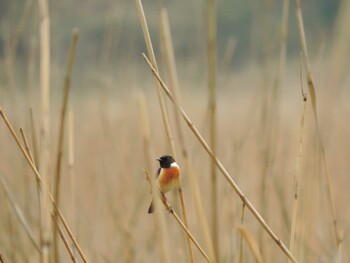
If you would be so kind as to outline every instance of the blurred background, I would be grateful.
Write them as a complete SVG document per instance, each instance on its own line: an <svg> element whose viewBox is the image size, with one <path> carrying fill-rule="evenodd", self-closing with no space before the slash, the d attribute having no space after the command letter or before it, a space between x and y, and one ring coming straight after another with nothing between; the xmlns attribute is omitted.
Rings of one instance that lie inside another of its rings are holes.
<svg viewBox="0 0 350 263"><path fill-rule="evenodd" d="M131 79L139 75L139 71L129 69L144 66L140 59L140 53L145 51L145 45L134 2L130 1L73 1L64 1L52 2L49 6L51 37L51 66L61 71L65 68L72 27L77 27L80 32L80 42L77 55L74 80L90 82L91 78L96 82L99 74L111 78L128 75ZM278 54L279 40L279 31L282 13L282 1L268 0L264 1L217 1L217 49L219 65L221 66L230 41L235 43L234 54L228 68L238 70L252 63L262 64L267 59L276 59ZM197 79L205 72L206 60L206 1L195 0L190 2L180 1L145 1L145 10L156 53L160 54L159 31L159 8L164 4L168 9L175 51L180 70L184 67L196 66L198 74ZM8 54L6 50L16 42L13 67L24 70L31 54L36 58L39 46L38 32L39 22L39 10L36 1L1 1L0 16L2 27L0 42L2 60L6 61ZM311 0L302 2L307 39L311 55L315 57L328 53L334 40L335 29L341 1ZM298 57L300 50L298 30L294 10L295 3L291 1L288 32L288 57ZM88 71L96 73L84 78L79 73ZM34 59L35 70L38 68L38 59ZM54 73L53 79L60 71ZM6 64L2 63L5 72Z"/></svg>
<svg viewBox="0 0 350 263"><path fill-rule="evenodd" d="M64 140L62 170L61 207L82 248L91 262L160 262L159 243L154 217L147 214L150 198L150 189L143 172L146 165L138 98L144 98L150 123L153 168L157 168L156 158L169 152L152 74L140 54L147 52L134 1L74 1L49 1L51 70L50 81L50 149L52 171L56 161L59 118L61 107L65 74L72 29L79 28L79 38L69 100L69 122L74 144L74 169L68 165L68 129ZM295 1L290 1L285 66L279 71L280 35L283 1L273 0L256 1L217 0L217 155L246 195L281 239L288 247L292 214L292 204L294 196L294 177L296 173L303 103L301 85L308 94L305 74L301 81L300 72L306 69L300 63L300 40L295 11ZM340 228L344 236L343 249L340 254L334 241L331 210L327 194L327 186L311 103L307 102L300 173L300 194L295 253L300 262L348 262L350 244L347 235L350 229L349 190L350 126L346 120L350 115L349 93L350 3L346 0L310 0L301 2L311 67L315 83L320 133L323 141ZM0 1L0 105L19 134L19 128L24 128L33 151L39 137L40 115L40 93L39 70L40 65L39 14L38 2L33 0ZM199 0L187 1L145 1L143 4L161 76L167 82L164 54L160 38L160 7L167 8L178 72L182 105L205 139L209 139L207 32L207 2ZM0 126L0 171L34 234L35 240L39 242L39 216L36 183L33 175L2 120ZM0 186L0 253L6 262L39 262L39 255L20 224L3 188ZM220 262L239 262L238 256L240 235L237 227L240 223L242 203L218 171L218 182ZM194 172L198 180L202 203L210 204L210 159L187 127L183 125ZM247 210L244 224L254 236L265 262L280 262L287 259ZM171 246L172 262L189 262L183 234L176 222L164 212ZM183 172L183 182L188 211L189 227L199 242L205 247L203 233L198 223L194 197L187 175ZM180 153L171 102L166 99L180 167L184 167L184 160ZM248 245L244 244L244 262L255 262ZM175 209L181 215L176 195L167 194ZM69 256L60 242L61 262L69 262ZM211 206L203 205L209 225L211 220ZM196 262L204 262L199 252L194 248ZM33 111L33 123L30 117L30 107Z"/></svg>

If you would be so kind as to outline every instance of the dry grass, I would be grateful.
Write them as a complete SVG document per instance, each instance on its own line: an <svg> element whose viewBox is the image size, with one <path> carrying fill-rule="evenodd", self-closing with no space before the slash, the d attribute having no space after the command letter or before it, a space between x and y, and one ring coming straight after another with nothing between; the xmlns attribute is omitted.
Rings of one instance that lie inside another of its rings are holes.
<svg viewBox="0 0 350 263"><path fill-rule="evenodd" d="M116 93L106 100L96 100L92 94L72 101L76 105L75 122L75 165L76 191L70 192L67 159L67 146L64 147L64 155L62 171L62 185L66 185L62 193L61 207L72 226L74 221L70 212L71 206L76 202L76 231L78 240L90 260L101 261L105 259L123 261L127 254L135 260L158 261L158 244L155 240L153 218L147 214L150 197L150 190L142 172L146 165L144 157L136 104L132 96L127 96L121 101ZM315 255L326 260L331 258L332 236L329 226L331 218L323 213L325 198L319 193L322 189L322 181L317 170L317 160L311 136L313 129L311 116L307 116L304 155L308 162L302 161L301 168L302 179L299 198L300 204L300 221L297 229L295 250L298 258L312 259ZM251 121L251 131L243 141L243 146L237 149L234 143L246 130L245 119L238 116L238 112L231 115L225 114L233 108L226 98L221 98L219 113L220 123L227 123L219 132L221 138L228 142L219 154L227 166L254 204L258 203L257 195L259 170L257 164L259 160L258 150L259 137L254 132L257 123ZM278 207L285 206L291 213L293 196L293 181L298 146L300 97L300 92L294 96L296 107L283 107L281 113L281 134L278 140L276 176L284 192L285 203L280 204L272 187L268 200L275 209L268 213L269 217L268 221L284 242L289 240L288 225L284 224ZM6 151L1 154L2 163L1 170L14 194L18 199L22 208L31 207L28 220L34 231L38 229L37 200L35 180L29 173L27 167L7 131L2 124L1 134ZM7 201L2 197L2 225L5 232L1 239L3 249L2 254L5 258L20 261L24 255L35 260L37 254L33 252L29 242L11 210L7 209ZM330 164L335 174L339 174L334 183L338 188L337 194L339 207L346 214L346 194L347 177L342 175L349 167L344 158L349 153L347 146L346 124L337 117L333 130L338 131L338 136L332 139L329 152ZM222 234L222 260L228 259L231 252L231 238L239 238L239 232L231 232L240 221L241 202L227 188L220 178L219 192L222 202L220 207ZM193 141L192 135L185 131L186 140L190 142L190 151L193 155L192 167L199 178L199 187L205 211L208 217L208 170L203 171L203 163L208 163L208 159ZM164 152L165 137L157 127L162 125L159 119L157 106L150 103L155 97L150 93L147 98L151 115L151 144L154 154L153 159ZM178 248L170 251L171 257L185 260L186 254L183 245L183 238L178 226L166 215L167 225L172 247ZM189 100L194 94L184 91L183 105L188 108L197 124L201 122L203 108L207 101L197 93L197 102ZM195 212L194 200L189 199L189 222L194 235L201 244L205 243ZM267 249L273 254L269 262L278 262L284 258L271 243L267 243ZM251 101L248 95L233 100L240 109L247 109ZM258 227L250 215L246 213L245 223L254 234ZM190 194L191 189L185 172L183 176L184 192ZM236 165L234 151L240 155L240 163ZM6 236L15 238L16 243L8 243ZM244 249L245 259L250 259L249 252ZM24 118L15 122L22 125L26 122ZM24 115L28 112L27 107L20 108ZM178 157L180 165L184 165L184 158ZM290 98L283 97L284 103L290 103ZM329 249L323 247L325 242L329 242ZM8 226L9 219L16 228ZM16 183L28 181L26 186ZM10 110L10 105L4 105L4 109ZM127 244L124 241L127 235L130 239ZM62 261L67 254L62 251ZM200 256L195 251L195 256L200 261ZM154 168L157 162L152 159ZM301 236L306 237L301 243ZM305 255L300 255L303 248ZM148 85L152 85L149 78Z"/></svg>
<svg viewBox="0 0 350 263"><path fill-rule="evenodd" d="M29 48L28 76L19 74L16 57L16 46L32 4L28 1L21 15L18 30L14 32L15 46L10 47L5 66L0 69L6 72L8 89L1 88L0 161L0 262L48 262L55 262L51 245L54 206L53 197L47 190L47 201L44 194L46 189L54 192L54 169L43 167L55 162L62 149L58 227L58 250L60 262L182 262L210 260L217 251L220 262L287 262L288 246L297 262L349 262L350 244L346 234L350 228L348 199L350 146L348 117L350 93L346 88L350 81L344 72L350 70L344 60L349 50L343 46L339 32L346 32L344 9L335 25L336 41L324 43L332 51L320 59L312 57L316 52L305 53L307 33L302 26L301 13L297 8L302 44L307 62L308 101L303 101L300 92L299 64L297 59L286 55L286 17L281 21L280 50L274 50L274 60L264 64L267 68L251 63L229 72L233 51L232 40L222 61L218 58L217 65L224 65L222 71L218 69L216 97L216 156L205 143L210 140L208 93L204 80L206 76L198 76L199 67L175 60L177 51L171 40L172 27L163 8L161 27L165 63L158 57L160 75L156 74L157 92L154 91L154 77L140 55L134 68L129 61L122 61L121 72L127 66L129 74L116 79L97 67L92 71L99 81L86 74L72 77L72 94L67 112L65 137L60 114L62 91L48 90L50 77L52 86L62 87L64 67L49 71L47 19L42 20L42 44L41 53ZM147 215L147 209L151 199L150 188L143 171L152 175L157 165L155 158L172 151L181 153L176 158L182 169L182 191L186 198L187 228L180 217L181 203L170 193L166 196L173 209L168 214L161 204L153 215ZM217 171L217 215L213 216L211 205L212 179L211 159L225 177ZM41 80L43 94L40 98L33 67L40 53L42 61ZM160 78L167 83L175 97L174 102L186 111L179 111L164 94ZM108 51L111 47L110 36L105 37L103 60L107 64ZM217 220L218 242L208 229ZM75 77L90 80L79 91ZM29 84L27 89L19 90L19 81ZM193 259L187 242L189 234L193 249ZM157 54L150 48L153 66ZM311 78L311 66L320 70ZM340 70L329 69L330 65L342 65ZM333 83L336 87L336 95L329 88ZM59 135L62 148L56 148ZM271 64L277 64L277 72L272 73L274 68ZM164 125L163 117L168 119L169 125ZM153 43L159 40L151 33ZM219 250L214 249L217 243L221 245ZM184 235L184 229L189 229L188 235ZM123 91L115 86L125 86ZM87 44L81 41L79 48ZM149 13L159 11L146 9ZM42 17L48 19L48 13Z"/></svg>

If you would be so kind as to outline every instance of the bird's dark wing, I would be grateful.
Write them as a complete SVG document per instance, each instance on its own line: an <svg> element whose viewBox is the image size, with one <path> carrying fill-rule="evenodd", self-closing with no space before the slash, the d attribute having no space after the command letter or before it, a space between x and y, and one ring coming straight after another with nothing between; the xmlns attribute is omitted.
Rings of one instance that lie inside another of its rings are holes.
<svg viewBox="0 0 350 263"><path fill-rule="evenodd" d="M156 178L158 178L161 170L161 167L159 167L156 174Z"/></svg>

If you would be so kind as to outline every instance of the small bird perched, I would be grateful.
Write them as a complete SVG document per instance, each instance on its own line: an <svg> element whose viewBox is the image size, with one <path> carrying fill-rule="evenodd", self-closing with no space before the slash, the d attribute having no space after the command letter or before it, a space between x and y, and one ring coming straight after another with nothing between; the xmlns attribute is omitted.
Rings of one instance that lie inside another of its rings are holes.
<svg viewBox="0 0 350 263"><path fill-rule="evenodd" d="M159 169L157 170L157 174L156 185L157 185L159 189L163 194L172 190L173 188L178 186L180 182L180 169L178 165L172 156L168 155L164 155L157 159L159 161L160 165ZM153 213L154 210L153 199L148 210L148 214Z"/></svg>

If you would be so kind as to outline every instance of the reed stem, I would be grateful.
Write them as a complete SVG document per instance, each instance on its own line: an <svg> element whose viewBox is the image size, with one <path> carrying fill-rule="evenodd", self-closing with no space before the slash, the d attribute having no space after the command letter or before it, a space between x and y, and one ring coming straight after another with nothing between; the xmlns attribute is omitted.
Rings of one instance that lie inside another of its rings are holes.
<svg viewBox="0 0 350 263"><path fill-rule="evenodd" d="M179 86L176 68L175 57L173 48L169 22L167 11L164 7L161 10L161 34L164 45L167 68L169 78L172 88L175 100L179 101ZM185 148L184 137L181 129L179 112L176 107L174 107L175 119L177 130L179 137L179 142L181 149L182 153L186 163L189 162L188 158L187 149ZM185 226L188 228L188 223L186 210L185 199L182 186L182 180L180 180L180 185L178 189L179 197L182 210L182 214ZM186 238L189 255L190 261L191 263L195 262L192 248L190 240L188 236ZM175 156L175 148L172 151Z"/></svg>
<svg viewBox="0 0 350 263"><path fill-rule="evenodd" d="M64 84L64 90L62 106L60 120L59 130L58 145L56 165L55 183L54 196L54 200L56 201L56 205L54 211L53 224L54 222L53 233L54 254L55 262L57 263L59 262L58 239L58 220L57 222L58 215L58 211L60 200L61 163L62 159L63 149L63 144L65 128L65 122L68 102L68 98L71 85L71 79L74 62L75 57L78 38L78 29L73 29L72 33L71 44L69 53L67 66Z"/></svg>
<svg viewBox="0 0 350 263"><path fill-rule="evenodd" d="M152 43L149 32L147 23L142 4L141 0L135 0L137 6L138 14L143 32L145 41L146 42L147 50L151 60L151 62L156 71L158 71L158 68L154 52ZM167 113L165 105L163 96L161 91L162 89L158 81L155 81L157 89L157 94L162 116L163 123L166 131L168 141L170 148L171 154L176 160L176 155L175 146L170 127ZM185 200L182 189L181 177L180 179L180 183L178 188L181 207L184 220L186 227L188 228L187 212L186 211ZM186 239L189 253L190 261L192 263L194 263L194 259L192 250L190 242Z"/></svg>
<svg viewBox="0 0 350 263"><path fill-rule="evenodd" d="M309 93L311 103L315 122L316 128L316 132L317 140L319 144L322 161L324 172L325 172L327 189L327 195L331 211L333 229L335 240L336 245L339 250L341 247L342 239L339 228L337 214L334 199L333 189L332 186L325 154L325 150L319 126L317 112L317 104L315 88L310 65L307 45L304 27L302 12L301 7L300 0L295 0L296 4L296 14L298 25L301 46L304 57L304 61L306 66L306 75Z"/></svg>
<svg viewBox="0 0 350 263"><path fill-rule="evenodd" d="M216 53L216 0L207 0L207 44L208 66L208 78L209 100L209 135L210 139L209 144L211 148L214 155L217 156L216 119L216 66L217 62ZM219 240L218 219L218 210L217 177L217 173L216 168L215 161L212 160L210 164L211 184L211 225L215 256L216 262L220 262Z"/></svg>
<svg viewBox="0 0 350 263"><path fill-rule="evenodd" d="M157 191L157 188L149 175L146 172L146 178L151 185L152 197L152 201L155 206L156 211L156 219L154 222L156 227L158 231L159 237L158 243L160 248L159 250L161 262L171 262L171 259L169 245L168 231L164 217L163 213L160 212L158 208L158 200L156 195ZM141 91L138 95L138 104L140 116L140 121L142 129L143 144L145 161L146 165L146 171L153 171L152 159L151 146L151 132L150 128L148 110L145 98Z"/></svg>
<svg viewBox="0 0 350 263"><path fill-rule="evenodd" d="M305 95L303 87L302 68L302 62L301 60L300 67L300 73L301 91L303 99L302 114L301 112L300 123L299 144L296 168L296 172L294 178L294 195L292 215L292 219L290 237L290 241L289 248L292 253L294 253L295 249L295 242L296 230L297 220L299 201L299 185L300 171L301 157L303 142L304 127L305 117L307 98L306 93ZM290 260L288 260L288 263L290 263Z"/></svg>
<svg viewBox="0 0 350 263"><path fill-rule="evenodd" d="M50 206L50 199L49 195L50 189L50 184L49 180L50 176L50 104L50 22L48 2L47 0L38 0L39 4L40 26L40 78L41 100L41 114L40 137L40 169L42 176L42 197L41 208L42 228L41 259L41 263L50 263L51 245L51 229Z"/></svg>
<svg viewBox="0 0 350 263"><path fill-rule="evenodd" d="M241 263L243 263L244 262L243 257L243 236L241 231L240 231L239 248L239 258L238 262ZM241 225L244 226L245 216L245 207L246 207L244 203L242 204L241 219Z"/></svg>

